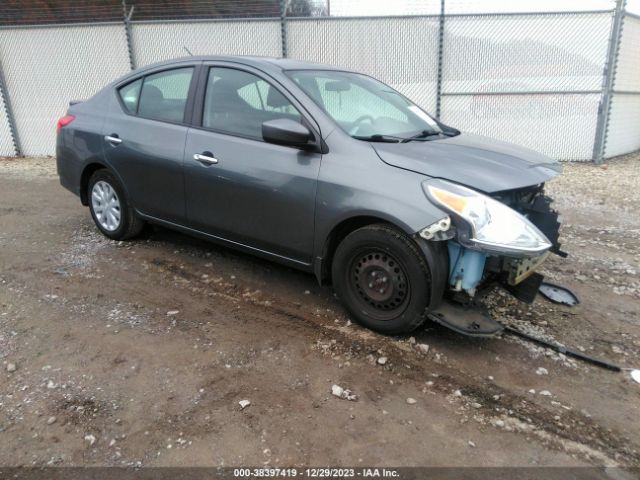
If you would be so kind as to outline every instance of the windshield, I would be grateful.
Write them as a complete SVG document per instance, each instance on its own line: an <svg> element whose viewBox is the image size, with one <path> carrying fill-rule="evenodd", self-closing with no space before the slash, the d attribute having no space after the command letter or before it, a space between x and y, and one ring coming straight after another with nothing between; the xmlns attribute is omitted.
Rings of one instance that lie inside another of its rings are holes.
<svg viewBox="0 0 640 480"><path fill-rule="evenodd" d="M373 137L384 137L404 139L423 136L436 135L442 131L436 122L420 108L388 86L365 75L354 73L325 70L300 70L286 72L311 98L347 132L353 137L367 140Z"/></svg>

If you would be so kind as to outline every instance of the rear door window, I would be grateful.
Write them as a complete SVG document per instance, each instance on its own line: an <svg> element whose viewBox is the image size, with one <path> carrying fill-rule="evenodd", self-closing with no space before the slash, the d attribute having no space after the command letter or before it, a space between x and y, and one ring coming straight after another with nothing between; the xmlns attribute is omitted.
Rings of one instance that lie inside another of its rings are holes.
<svg viewBox="0 0 640 480"><path fill-rule="evenodd" d="M183 122L189 90L193 74L193 66L165 71L146 76L142 85L137 113L142 117L179 123Z"/></svg>

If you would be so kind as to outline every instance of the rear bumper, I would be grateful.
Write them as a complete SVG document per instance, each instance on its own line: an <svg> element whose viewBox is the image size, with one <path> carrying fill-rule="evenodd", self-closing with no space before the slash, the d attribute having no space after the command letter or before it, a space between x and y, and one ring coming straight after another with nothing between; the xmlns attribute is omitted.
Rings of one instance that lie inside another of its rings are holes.
<svg viewBox="0 0 640 480"><path fill-rule="evenodd" d="M74 156L63 146L59 140L56 149L56 161L57 171L61 185L68 190L80 197L80 186L81 170L79 162L73 160Z"/></svg>

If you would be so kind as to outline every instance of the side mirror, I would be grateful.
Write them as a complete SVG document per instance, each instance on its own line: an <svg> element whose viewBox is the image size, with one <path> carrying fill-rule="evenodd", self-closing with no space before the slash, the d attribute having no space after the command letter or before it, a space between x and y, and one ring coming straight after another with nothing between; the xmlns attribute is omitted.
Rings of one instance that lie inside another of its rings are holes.
<svg viewBox="0 0 640 480"><path fill-rule="evenodd" d="M290 146L301 147L310 147L313 136L309 129L303 125L290 119L282 118L280 119L270 120L262 123L262 134L264 141L271 143Z"/></svg>

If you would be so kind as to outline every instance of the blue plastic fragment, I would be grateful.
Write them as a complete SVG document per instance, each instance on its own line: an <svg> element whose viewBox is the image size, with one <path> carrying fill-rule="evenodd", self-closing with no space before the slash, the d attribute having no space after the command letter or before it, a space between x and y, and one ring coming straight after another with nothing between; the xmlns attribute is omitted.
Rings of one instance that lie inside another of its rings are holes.
<svg viewBox="0 0 640 480"><path fill-rule="evenodd" d="M475 288L482 278L483 273L486 260L486 254L465 248L456 242L452 241L447 242L450 261L449 282L451 286L456 286L460 281L462 290L470 290Z"/></svg>

